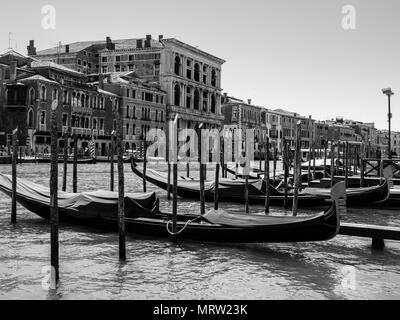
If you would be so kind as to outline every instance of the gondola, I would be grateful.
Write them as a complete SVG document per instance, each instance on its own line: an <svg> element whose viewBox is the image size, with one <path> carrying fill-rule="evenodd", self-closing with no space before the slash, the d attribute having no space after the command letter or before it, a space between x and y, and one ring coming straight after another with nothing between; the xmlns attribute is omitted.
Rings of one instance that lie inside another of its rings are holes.
<svg viewBox="0 0 400 320"><path fill-rule="evenodd" d="M347 202L348 206L364 206L370 204L375 204L384 203L389 197L390 192L387 179L381 185L372 187L347 189ZM245 181L240 179L236 180L228 179L221 179L219 185L219 201L245 203L244 195ZM306 188L299 193L298 200L298 205L301 207L323 206L330 201L330 189L314 188ZM200 184L199 180L189 179L181 177L178 180L178 196L190 199L199 199ZM249 180L249 200L250 204L264 204L266 196L265 193L265 185L264 180ZM164 190L168 190L168 181L167 176L154 170L148 169L146 173L146 180ZM271 205L282 206L284 203L285 195L283 191L276 189L270 185L270 201ZM213 201L214 197L214 181L205 181L205 195L206 201ZM131 166L133 173L143 179L143 172L138 169L136 163L132 161ZM288 198L288 205L293 204L293 193L289 191Z"/></svg>
<svg viewBox="0 0 400 320"><path fill-rule="evenodd" d="M219 184L219 201L226 202L245 203L245 180L239 179L220 179ZM182 177L178 177L178 196L182 198L199 200L200 182L199 180ZM264 204L266 199L266 183L260 179L249 181L249 204ZM325 196L311 195L304 193L300 194L298 203L300 207L306 207L325 206L327 201ZM168 190L168 180L167 175L151 169L147 169L146 174L146 180L151 183L164 190ZM285 197L284 193L269 185L270 195L270 205L283 206ZM214 201L214 193L215 185L214 181L205 181L205 199L210 202ZM131 165L133 173L143 179L143 172L139 170L136 163L132 160ZM288 205L293 204L293 195L288 193Z"/></svg>
<svg viewBox="0 0 400 320"><path fill-rule="evenodd" d="M174 235L179 238L204 242L239 243L266 242L299 242L326 241L336 237L340 228L340 206L338 197L328 210L320 214L310 217L298 217L231 214L221 210L217 211L212 210L204 216L194 215L178 215L178 232ZM116 231L118 224L117 211L117 193L99 191L91 193L72 194L60 192L58 200L60 222ZM159 202L154 193L128 195L125 199L125 223L127 232L154 237L171 237L171 222L173 216L159 212ZM27 209L45 219L50 221L50 192L48 188L28 182L22 179L18 179L17 188L17 201ZM10 196L12 184L10 176L0 175L0 190Z"/></svg>

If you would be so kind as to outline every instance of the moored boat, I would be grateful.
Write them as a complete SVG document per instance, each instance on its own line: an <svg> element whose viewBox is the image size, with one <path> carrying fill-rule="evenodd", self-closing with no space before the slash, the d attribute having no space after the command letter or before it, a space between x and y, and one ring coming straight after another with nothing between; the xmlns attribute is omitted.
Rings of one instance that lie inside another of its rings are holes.
<svg viewBox="0 0 400 320"><path fill-rule="evenodd" d="M240 243L261 242L297 242L324 241L332 239L338 234L340 226L339 200L338 196L329 209L319 214L309 217L268 216L262 215L233 215L222 210L217 211L212 210L204 216L194 215L178 215L178 232L176 236L180 238L205 242ZM59 218L61 222L116 231L118 224L117 210L118 204L118 194L113 192L99 191L90 193L72 194L60 192L58 200ZM125 199L125 219L126 231L153 237L169 237L171 233L171 223L172 215L159 212L159 201L153 192L146 194L130 194ZM50 220L50 189L18 178L17 189L17 201L23 206L46 220ZM9 196L11 193L11 176L0 175L0 190Z"/></svg>

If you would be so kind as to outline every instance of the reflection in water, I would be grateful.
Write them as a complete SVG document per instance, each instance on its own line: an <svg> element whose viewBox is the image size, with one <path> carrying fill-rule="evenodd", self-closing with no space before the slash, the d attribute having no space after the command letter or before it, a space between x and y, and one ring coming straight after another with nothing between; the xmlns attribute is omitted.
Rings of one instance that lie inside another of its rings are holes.
<svg viewBox="0 0 400 320"><path fill-rule="evenodd" d="M166 239L157 239L129 234L127 240L128 261L122 264L118 260L118 234L64 224L60 228L60 284L57 290L45 291L42 287L42 268L50 264L50 231L49 224L18 206L18 223L15 227L10 224L10 199L0 194L0 299L229 299L371 299L400 298L400 244L395 242L388 242L386 252L371 251L370 240L339 236L332 241L319 243L275 244L241 244L237 245L205 244L182 241L175 244ZM99 189L108 189L109 164L79 166L79 191ZM400 218L396 210L379 211L367 209L350 209L343 221L400 226ZM18 167L19 176L40 184L48 185L49 165L23 165ZM134 177L128 164L125 168L127 192L142 192L141 180ZM199 212L199 202L179 199L179 213ZM156 191L160 198L162 211L172 211L172 203L168 202L164 192L149 184L149 191ZM353 287L348 288L342 284L346 282L346 270L354 270ZM236 204L220 203L223 209L241 212L244 206ZM262 206L252 206L252 212L262 212ZM68 187L72 184L71 166L69 166ZM0 171L10 173L9 166L2 166ZM322 209L302 211L302 214L314 213ZM199 174L194 166L192 171L193 177ZM288 214L279 208L278 214ZM60 184L62 172L60 168Z"/></svg>

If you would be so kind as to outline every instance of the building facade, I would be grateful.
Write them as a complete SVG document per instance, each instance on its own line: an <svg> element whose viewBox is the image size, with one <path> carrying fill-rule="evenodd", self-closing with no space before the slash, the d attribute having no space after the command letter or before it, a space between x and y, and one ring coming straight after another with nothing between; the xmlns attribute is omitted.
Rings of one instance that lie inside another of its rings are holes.
<svg viewBox="0 0 400 320"><path fill-rule="evenodd" d="M221 111L221 67L225 61L201 50L175 39L163 39L162 35L157 42L148 35L145 40L139 39L124 48L112 50L107 49L100 52L100 69L102 73L131 71L136 73L138 77L159 83L161 89L166 93L167 115L167 120L172 120L179 114L179 128L195 128L201 123L209 129L222 127L223 117Z"/></svg>

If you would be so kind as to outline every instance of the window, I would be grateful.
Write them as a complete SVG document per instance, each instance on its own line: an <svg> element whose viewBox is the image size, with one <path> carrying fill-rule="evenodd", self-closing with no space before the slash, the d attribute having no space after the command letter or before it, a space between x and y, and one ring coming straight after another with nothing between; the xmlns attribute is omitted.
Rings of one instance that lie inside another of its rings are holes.
<svg viewBox="0 0 400 320"><path fill-rule="evenodd" d="M176 75L180 75L181 64L181 60L179 56L176 56L175 59L175 63L174 70Z"/></svg>
<svg viewBox="0 0 400 320"><path fill-rule="evenodd" d="M199 110L200 106L200 95L198 89L195 89L194 94L194 109Z"/></svg>
<svg viewBox="0 0 400 320"><path fill-rule="evenodd" d="M28 113L27 120L27 124L29 128L31 128L35 125L34 124L33 121L34 123L33 116L34 118L34 113L32 109L30 109Z"/></svg>
<svg viewBox="0 0 400 320"><path fill-rule="evenodd" d="M95 130L97 130L97 119L95 118L93 118L92 123L92 128Z"/></svg>
<svg viewBox="0 0 400 320"><path fill-rule="evenodd" d="M120 72L121 70L121 66L117 65L115 67L115 72Z"/></svg>
<svg viewBox="0 0 400 320"><path fill-rule="evenodd" d="M40 99L43 101L47 101L47 91L45 87L46 86L42 86L41 88L40 95Z"/></svg>
<svg viewBox="0 0 400 320"><path fill-rule="evenodd" d="M134 61L134 55L129 55L129 61Z"/></svg>
<svg viewBox="0 0 400 320"><path fill-rule="evenodd" d="M130 118L130 107L128 104L126 111L126 118Z"/></svg>
<svg viewBox="0 0 400 320"><path fill-rule="evenodd" d="M136 99L136 90L132 90L132 98L135 99Z"/></svg>
<svg viewBox="0 0 400 320"><path fill-rule="evenodd" d="M116 62L121 62L121 56L116 56Z"/></svg>
<svg viewBox="0 0 400 320"><path fill-rule="evenodd" d="M77 60L78 64L78 65L82 65L82 63L81 59L79 59Z"/></svg>
<svg viewBox="0 0 400 320"><path fill-rule="evenodd" d="M211 81L211 85L215 87L216 87L217 81L216 71L214 69L212 70Z"/></svg>
<svg viewBox="0 0 400 320"><path fill-rule="evenodd" d="M175 85L174 92L174 105L176 106L180 106L180 100L181 92L180 87L177 83L177 85Z"/></svg>
<svg viewBox="0 0 400 320"><path fill-rule="evenodd" d="M198 63L197 62L194 66L194 80L198 82L200 81L200 67Z"/></svg>
<svg viewBox="0 0 400 320"><path fill-rule="evenodd" d="M35 101L35 91L32 87L29 91L29 103L30 105L34 105Z"/></svg>
<svg viewBox="0 0 400 320"><path fill-rule="evenodd" d="M40 116L40 124L43 125L45 124L46 118L46 113L45 111L41 111Z"/></svg>
<svg viewBox="0 0 400 320"><path fill-rule="evenodd" d="M126 91L126 96L129 97L130 97L130 91L129 87Z"/></svg>
<svg viewBox="0 0 400 320"><path fill-rule="evenodd" d="M103 66L102 69L102 73L107 73L108 71L108 67L107 66Z"/></svg>
<svg viewBox="0 0 400 320"><path fill-rule="evenodd" d="M108 61L107 57L102 57L102 61L103 63L107 63Z"/></svg>
<svg viewBox="0 0 400 320"><path fill-rule="evenodd" d="M216 113L216 99L214 94L212 94L211 99L211 111L212 113Z"/></svg>
<svg viewBox="0 0 400 320"><path fill-rule="evenodd" d="M64 112L62 119L62 124L64 127L68 126L68 114L65 114Z"/></svg>

